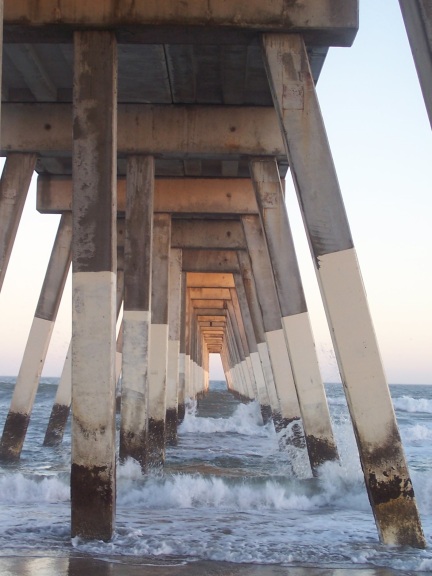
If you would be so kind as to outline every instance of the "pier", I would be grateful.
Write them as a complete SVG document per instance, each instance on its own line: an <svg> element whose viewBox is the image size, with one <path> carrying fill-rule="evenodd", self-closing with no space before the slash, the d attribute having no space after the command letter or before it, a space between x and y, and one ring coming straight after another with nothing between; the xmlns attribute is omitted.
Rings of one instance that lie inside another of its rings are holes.
<svg viewBox="0 0 432 576"><path fill-rule="evenodd" d="M1 462L18 462L69 266L72 261L72 339L47 432L46 445L59 443L70 409L72 418L71 534L86 539L110 540L115 527L116 460L136 459L144 474L163 469L166 444L175 446L187 400L205 394L209 385L209 353L221 355L228 389L243 401L258 400L264 422L271 421L284 436L283 450L292 445L307 450L312 477L323 463L339 459L284 198L284 178L294 182L353 426L367 490L380 539L385 544L425 547L425 541L338 180L315 88L329 48L351 46L358 28L358 0L297 0L293 2L244 0L181 3L177 0L129 2L67 0L33 3L29 0L3 0L3 97L1 109L1 154L6 157L0 192L0 289L3 282L33 170L38 173L37 208L43 215L62 214L59 227L0 444ZM427 71L430 64L430 4L426 1L400 2L410 37L424 39L425 52L416 62L422 82L431 87ZM116 446L116 407L120 405L120 445ZM420 38L414 31L420 22L426 32ZM121 313L121 331L115 331Z"/></svg>

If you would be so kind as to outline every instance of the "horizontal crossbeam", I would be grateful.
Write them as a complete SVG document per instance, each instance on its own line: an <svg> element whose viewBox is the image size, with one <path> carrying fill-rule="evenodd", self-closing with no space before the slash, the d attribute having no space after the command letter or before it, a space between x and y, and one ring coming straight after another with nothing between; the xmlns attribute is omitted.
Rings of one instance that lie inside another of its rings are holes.
<svg viewBox="0 0 432 576"><path fill-rule="evenodd" d="M118 104L117 148L119 156L131 154L150 154L181 158L210 155L214 158L230 158L241 155L274 156L285 161L285 152L275 110L271 107L173 106L137 104ZM70 156L72 149L72 106L68 104L2 104L1 145L1 155L11 152L33 152L47 155Z"/></svg>

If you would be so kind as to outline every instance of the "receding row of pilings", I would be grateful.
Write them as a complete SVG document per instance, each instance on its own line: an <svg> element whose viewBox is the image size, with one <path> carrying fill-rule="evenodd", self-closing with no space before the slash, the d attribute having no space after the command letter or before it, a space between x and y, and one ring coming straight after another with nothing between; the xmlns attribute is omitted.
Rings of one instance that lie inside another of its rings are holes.
<svg viewBox="0 0 432 576"><path fill-rule="evenodd" d="M88 538L111 539L115 520L116 465L115 422L117 367L116 323L121 299L123 303L120 458L134 457L145 470L150 463L163 463L166 412L175 408L167 393L170 350L175 350L178 403L183 390L194 396L207 387L209 351L220 351L229 386L246 398L257 397L265 413L270 409L277 428L293 427L299 439L304 432L312 469L337 455L286 211L276 162L271 158L251 158L251 174L256 210L245 204L238 210L218 210L231 218L227 221L176 223L180 209L158 209L153 156L132 155L128 158L124 209L124 296L119 298L117 222L119 208L116 167L116 45L113 32L75 32L73 127L73 180L52 257L47 273L25 357L38 359L31 372L24 360L1 442L2 459L9 459L20 453L18 438L27 425L41 368L40 356L45 353L61 294L72 236L73 287L71 364L72 400L72 450L71 483L72 534ZM382 541L424 547L425 543L388 388L382 367L354 248L318 104L303 39L297 34L264 34L262 40L265 63L286 150L299 199L357 441L367 490ZM10 246L15 216L9 208L2 208L1 246ZM228 298L196 298L191 289L228 288ZM192 253L200 225L208 241L196 255ZM227 203L235 201L226 181L218 182ZM188 262L206 273L195 287L187 279L203 272L190 270ZM20 194L15 190L1 193L9 207ZM215 285L212 273L230 277L232 284ZM34 155L10 159L31 169ZM25 179L20 168L12 171L11 180ZM194 213L194 202L188 196L185 212ZM203 202L208 202L207 184L202 187ZM233 245L237 232L243 245Z"/></svg>

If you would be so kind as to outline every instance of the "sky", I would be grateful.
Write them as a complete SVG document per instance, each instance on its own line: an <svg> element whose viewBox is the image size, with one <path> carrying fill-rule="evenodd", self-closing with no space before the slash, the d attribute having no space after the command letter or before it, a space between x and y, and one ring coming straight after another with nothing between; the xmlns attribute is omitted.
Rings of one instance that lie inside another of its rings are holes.
<svg viewBox="0 0 432 576"><path fill-rule="evenodd" d="M357 252L388 383L432 384L432 273L430 264L432 203L432 135L404 26L397 0L360 0L360 28L352 48L330 48L317 88L323 115ZM59 220L59 216L38 214L35 209L35 179L30 190L0 298L0 375L17 375L20 365ZM323 379L328 382L340 381L335 358L297 200L288 173L286 188L286 201ZM56 376L61 372L71 333L70 305L71 291L69 279L60 308L43 374ZM223 379L219 358L211 358L211 378Z"/></svg>

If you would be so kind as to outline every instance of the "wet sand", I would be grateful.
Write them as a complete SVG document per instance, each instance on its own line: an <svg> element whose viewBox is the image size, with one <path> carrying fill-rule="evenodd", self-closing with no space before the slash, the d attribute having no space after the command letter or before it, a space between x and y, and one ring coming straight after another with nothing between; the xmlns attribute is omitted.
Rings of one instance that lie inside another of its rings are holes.
<svg viewBox="0 0 432 576"><path fill-rule="evenodd" d="M361 569L353 567L332 569L328 568L306 567L286 567L271 565L243 564L209 561L201 561L184 564L162 564L155 560L154 564L143 564L132 558L107 559L103 560L90 557L63 557L59 558L3 556L0 560L0 576L7 576L355 576L415 576L418 572L392 570L387 568L379 568Z"/></svg>

